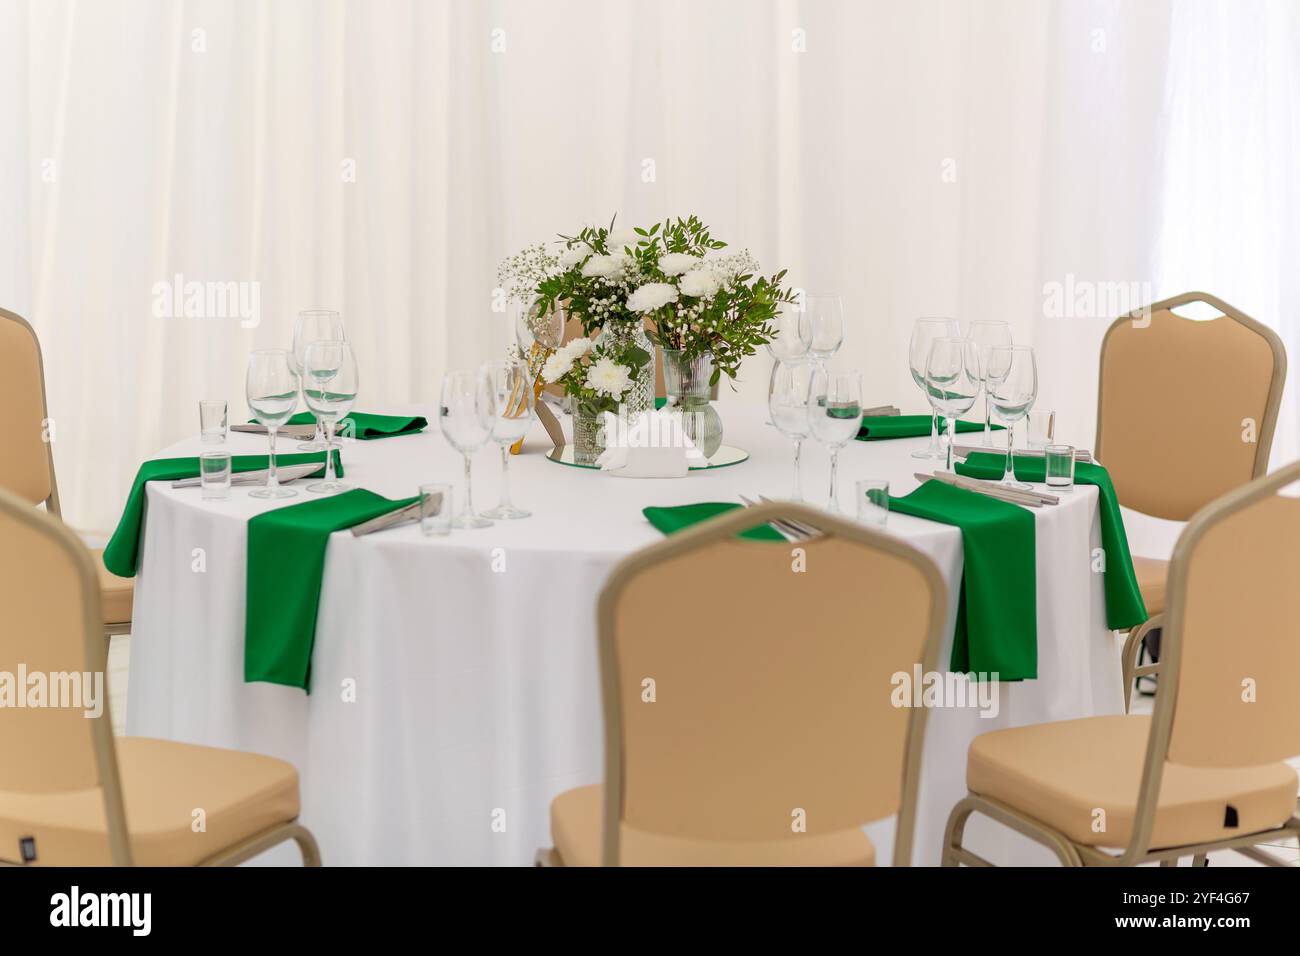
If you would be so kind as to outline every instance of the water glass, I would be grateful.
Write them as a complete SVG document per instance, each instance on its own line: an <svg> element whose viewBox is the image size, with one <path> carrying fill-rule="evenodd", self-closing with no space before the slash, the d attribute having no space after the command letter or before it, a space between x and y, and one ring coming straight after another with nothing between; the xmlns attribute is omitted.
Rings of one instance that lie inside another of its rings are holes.
<svg viewBox="0 0 1300 956"><path fill-rule="evenodd" d="M219 400L205 400L199 402L200 408L201 442L207 444L219 444L224 443L227 437L227 402Z"/></svg>
<svg viewBox="0 0 1300 956"><path fill-rule="evenodd" d="M232 471L232 458L228 451L203 452L199 457L201 489L201 498L205 500L224 500L230 497Z"/></svg>
<svg viewBox="0 0 1300 956"><path fill-rule="evenodd" d="M420 502L420 523L422 532L427 536L442 536L450 534L453 511L453 490L451 485L446 483L430 483L419 486Z"/></svg>
<svg viewBox="0 0 1300 956"><path fill-rule="evenodd" d="M1046 485L1050 488L1064 490L1070 490L1074 484L1075 464L1075 450L1073 446L1060 444L1048 444L1044 450Z"/></svg>
<svg viewBox="0 0 1300 956"><path fill-rule="evenodd" d="M889 509L889 482L883 479L863 479L856 482L857 517L860 522L879 527L886 525Z"/></svg>
<svg viewBox="0 0 1300 956"><path fill-rule="evenodd" d="M1028 447L1032 449L1043 449L1053 442L1054 434L1054 411L1048 410L1033 410L1028 413L1027 420L1028 435L1027 439Z"/></svg>

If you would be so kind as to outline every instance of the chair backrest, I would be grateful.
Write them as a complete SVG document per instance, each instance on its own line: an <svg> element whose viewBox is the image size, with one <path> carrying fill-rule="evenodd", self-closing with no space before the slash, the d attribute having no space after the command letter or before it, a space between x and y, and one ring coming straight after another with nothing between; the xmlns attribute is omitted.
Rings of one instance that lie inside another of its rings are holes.
<svg viewBox="0 0 1300 956"><path fill-rule="evenodd" d="M6 622L0 633L0 679L9 685L4 709L0 711L0 791L47 796L98 788L103 790L110 835L109 853L114 863L130 863L112 735L106 680L107 643L102 638L99 581L89 552L60 520L33 507L26 499L0 489L0 602ZM93 861L53 860L45 853L41 862L69 863Z"/></svg>
<svg viewBox="0 0 1300 956"><path fill-rule="evenodd" d="M731 842L762 842L801 837L794 824L803 821L808 835L838 832L899 813L894 862L909 863L925 710L893 706L894 675L935 671L947 590L932 561L900 541L798 505L771 504L726 514L628 557L616 568L600 596L598 613L606 732L604 862L618 864L620 821L640 830L691 839ZM736 534L778 515L815 525L824 535L794 544L737 538Z"/></svg>
<svg viewBox="0 0 1300 956"><path fill-rule="evenodd" d="M0 457L0 489L8 490L34 505L44 502L52 513L59 514L59 507L54 472L51 441L47 440L47 406L40 346L33 328L19 315L0 308L0 405L9 426L4 434L5 452Z"/></svg>
<svg viewBox="0 0 1300 956"><path fill-rule="evenodd" d="M1109 471L1121 504L1144 513L1173 520L1186 520L1211 501L1266 471L1285 376L1286 350L1277 334L1214 296L1193 292L1166 299L1115 321L1106 334L1101 349L1097 431L1094 452ZM1223 314L1205 322L1184 318L1171 310L1192 302L1204 302Z"/></svg>

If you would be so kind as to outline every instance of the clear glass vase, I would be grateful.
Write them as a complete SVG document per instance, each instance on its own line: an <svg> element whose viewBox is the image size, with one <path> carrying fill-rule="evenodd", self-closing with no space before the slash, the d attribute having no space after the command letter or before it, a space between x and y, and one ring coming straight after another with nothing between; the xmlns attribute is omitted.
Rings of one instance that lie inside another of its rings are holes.
<svg viewBox="0 0 1300 956"><path fill-rule="evenodd" d="M665 350L664 359L665 389L669 407L679 408L683 417L683 430L698 450L707 458L711 458L721 445L723 430L720 417L710 402L711 386L710 382L714 369L713 357L709 352L688 359L682 350Z"/></svg>
<svg viewBox="0 0 1300 956"><path fill-rule="evenodd" d="M604 422L600 412L578 403L575 408L573 419L573 434L574 460L576 464L589 466L594 465L596 458L604 451L605 445Z"/></svg>
<svg viewBox="0 0 1300 956"><path fill-rule="evenodd" d="M600 343L617 345L631 342L647 352L652 357L640 370L634 378L634 383L624 397L621 411L630 425L640 414L654 407L655 393L655 348L647 336L644 324L638 321L607 322L595 340Z"/></svg>

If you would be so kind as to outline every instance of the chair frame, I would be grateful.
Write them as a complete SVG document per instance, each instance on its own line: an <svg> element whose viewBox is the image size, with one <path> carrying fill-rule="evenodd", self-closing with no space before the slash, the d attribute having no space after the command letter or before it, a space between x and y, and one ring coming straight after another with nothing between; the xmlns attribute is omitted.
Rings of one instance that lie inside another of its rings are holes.
<svg viewBox="0 0 1300 956"><path fill-rule="evenodd" d="M930 589L930 622L920 661L925 672L937 671L948 601L947 587L935 564L924 554L898 539L800 504L773 502L728 512L672 535L623 559L613 570L598 599L597 616L605 737L605 766L602 859L602 866L620 866L623 784L622 700L620 695L615 620L617 602L626 586L644 571L698 547L781 518L811 526L822 533L863 544L911 563L927 579ZM906 734L901 788L894 842L893 866L910 866L915 826L917 796L928 708L911 706ZM555 847L539 849L535 862L540 866L565 866ZM801 542L793 541L788 546L798 547Z"/></svg>
<svg viewBox="0 0 1300 956"><path fill-rule="evenodd" d="M75 534L57 517L43 513L9 491L0 488L0 510L53 540L71 560L84 596L82 603L82 628L86 663L92 672L107 673L108 646L101 638L99 581L90 554ZM110 702L105 699L102 713L97 720L89 721L99 782L103 795L110 852L113 866L133 866L133 860L112 726ZM233 846L225 848L197 864L201 866L227 866L236 865L286 840L293 839L299 844L305 866L320 866L319 849L312 834L295 820L271 827ZM28 865L0 859L0 866L22 867Z"/></svg>
<svg viewBox="0 0 1300 956"><path fill-rule="evenodd" d="M1099 361L1096 435L1094 445L1096 460L1104 464L1102 402L1106 350L1111 334L1126 323L1141 321L1143 315L1155 311L1170 310L1194 302L1206 303L1221 312L1222 316L1232 320L1265 339L1273 355L1273 370L1263 418L1260 427L1251 478L1260 478L1267 470L1286 377L1287 363L1285 344L1276 332L1217 297L1208 293L1192 291L1156 302L1120 317L1111 324L1102 340ZM1125 711L1129 710L1135 680L1140 677L1156 675L1161 668L1158 662L1140 666L1138 660L1147 635L1152 631L1163 626L1164 614L1158 614L1129 631L1122 652Z"/></svg>
<svg viewBox="0 0 1300 956"><path fill-rule="evenodd" d="M1273 829L1206 843L1151 849L1150 844L1155 825L1161 781L1167 760L1178 694L1177 679L1181 669L1190 559L1204 534L1220 522L1300 479L1300 461L1233 490L1197 512L1179 537L1171 562L1161 661L1171 679L1156 697L1136 808L1134 827L1128 845L1117 855L1097 847L1075 843L1058 830L1001 801L971 793L954 807L946 827L942 865L990 866L995 865L963 847L962 840L967 819L976 812L996 820L1053 850L1065 866L1132 866L1158 860L1164 866L1174 866L1181 857L1192 856L1196 865L1204 865L1209 852L1231 848L1254 860L1272 866L1288 866L1286 862L1258 848L1260 844L1271 843L1300 836L1300 814L1294 813L1288 821Z"/></svg>

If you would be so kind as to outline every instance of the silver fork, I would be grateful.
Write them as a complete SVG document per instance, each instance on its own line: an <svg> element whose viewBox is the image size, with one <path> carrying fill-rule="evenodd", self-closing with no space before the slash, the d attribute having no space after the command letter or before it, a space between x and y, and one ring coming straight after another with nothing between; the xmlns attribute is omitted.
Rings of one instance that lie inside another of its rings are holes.
<svg viewBox="0 0 1300 956"><path fill-rule="evenodd" d="M768 521L770 525L789 541L793 542L804 540L813 536L800 528L797 523L786 519L775 518ZM739 495L740 499L746 508L757 506L760 502L754 500L744 495Z"/></svg>

